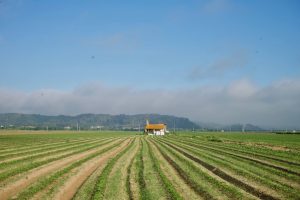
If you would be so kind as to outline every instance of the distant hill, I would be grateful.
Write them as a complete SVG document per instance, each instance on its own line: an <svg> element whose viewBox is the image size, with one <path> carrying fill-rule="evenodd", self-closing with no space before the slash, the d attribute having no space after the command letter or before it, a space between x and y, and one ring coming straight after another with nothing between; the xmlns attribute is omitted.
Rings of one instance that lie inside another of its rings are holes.
<svg viewBox="0 0 300 200"><path fill-rule="evenodd" d="M126 115L122 114L120 115L98 114L83 114L75 116L68 116L64 115L54 116L50 116L35 114L27 114L9 113L4 114L0 114L0 126L3 128L12 128L35 129L46 129L47 126L49 130L50 129L77 129L77 124L82 129L126 129L130 130L137 129L142 129L145 124L147 119L152 123L165 123L169 129L173 129L174 127L177 129L199 129L200 126L186 118L167 115L151 114Z"/></svg>

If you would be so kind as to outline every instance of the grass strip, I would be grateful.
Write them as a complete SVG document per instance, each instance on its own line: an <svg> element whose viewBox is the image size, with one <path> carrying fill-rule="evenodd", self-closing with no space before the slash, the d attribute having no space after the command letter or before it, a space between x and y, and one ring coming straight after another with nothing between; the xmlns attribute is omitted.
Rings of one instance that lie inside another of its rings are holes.
<svg viewBox="0 0 300 200"><path fill-rule="evenodd" d="M237 150L241 150L245 151L250 154L257 153L261 155L268 156L272 155L272 157L276 156L276 158L280 158L285 161L292 162L297 165L300 163L295 163L295 161L298 161L300 157L299 156L299 151L294 150L284 151L273 151L275 150L269 148L256 146L257 145L251 146L247 146L247 144L242 142L236 144L234 143L226 143L218 142L218 146L223 149L223 147L231 148L234 152ZM216 146L216 142L214 142L204 141L207 139L200 137L202 138L191 136L193 137L186 137L178 136L174 137L172 136L169 138L180 138L180 140L185 140L194 143L200 144L204 144L210 146Z"/></svg>
<svg viewBox="0 0 300 200"><path fill-rule="evenodd" d="M7 157L8 156L14 156L16 154L21 154L21 153L33 151L45 148L48 148L49 146L53 146L57 145L66 144L64 141L60 141L60 142L49 144L38 145L34 145L27 147L29 146L23 147L25 146L21 147L14 146L13 149L7 149L10 147L6 147L6 151L4 151L0 152L0 158L1 160Z"/></svg>
<svg viewBox="0 0 300 200"><path fill-rule="evenodd" d="M159 162L155 157L152 150L151 149L149 144L148 141L146 143L148 147L151 161L153 162L153 167L158 174L163 185L165 190L167 191L168 199L177 200L181 200L183 199L178 193L171 182L169 180L163 173L160 167Z"/></svg>
<svg viewBox="0 0 300 200"><path fill-rule="evenodd" d="M219 145L219 146L214 144L208 143L202 143L208 145L212 147L224 149L235 152L239 152L243 154L243 155L255 157L260 157L264 159L267 159L279 162L286 164L298 166L300 166L300 163L298 163L291 161L280 158L275 157L271 156L270 157L270 152L265 152L269 155L263 155L262 153L258 153L252 152L249 150L243 150L239 148L234 148L223 145Z"/></svg>
<svg viewBox="0 0 300 200"><path fill-rule="evenodd" d="M103 199L106 186L108 177L114 165L121 156L122 156L133 146L134 142L132 140L129 145L122 151L110 160L109 160L107 164L98 178L94 188L93 194L91 195L91 199L95 199L100 200L98 199Z"/></svg>
<svg viewBox="0 0 300 200"><path fill-rule="evenodd" d="M146 183L144 177L144 163L143 158L144 144L141 138L140 143L141 147L139 152L137 156L137 159L136 166L138 170L138 180L140 192L140 199L143 200L147 200L151 199L150 196L149 192L146 187Z"/></svg>
<svg viewBox="0 0 300 200"><path fill-rule="evenodd" d="M196 147L206 149L212 151L216 151L214 152L225 154L239 158L251 161L252 162L260 164L260 165L270 167L287 173L298 176L300 177L300 173L298 172L293 171L289 169L285 168L269 163L256 159L241 155L240 155L226 151L222 150L219 150L214 148L201 145L194 145ZM192 146L193 146L193 144L188 144Z"/></svg>
<svg viewBox="0 0 300 200"><path fill-rule="evenodd" d="M80 149L79 148L95 144L96 143L103 141L104 140L99 140L101 141L95 141L84 143L73 145L70 147L63 148L53 151L45 152L40 154L34 155L30 155L24 158L16 159L18 160L13 160L5 162L0 163L0 169L6 168L9 166L14 165L14 166L20 163L27 161L31 161L31 162L36 159L43 158L44 158L47 156L51 156L51 155L60 153L76 149ZM98 145L93 145L96 146Z"/></svg>
<svg viewBox="0 0 300 200"><path fill-rule="evenodd" d="M40 153L39 154L53 149L57 149L56 150L61 147L66 147L73 146L79 143L85 143L92 142L91 140L88 140L84 141L79 141L68 143L63 142L58 144L47 145L47 147L40 147L35 149L31 149L28 151L24 151L16 153L7 154L3 155L0 155L0 160L2 160L6 158L10 158L19 157L23 155L31 155L36 153Z"/></svg>
<svg viewBox="0 0 300 200"><path fill-rule="evenodd" d="M185 139L187 138L178 138L170 137L174 140L180 140L180 142L187 143L195 145L199 145L199 146L203 145L215 148L222 151L225 149L229 151L230 152L239 152L246 157L249 156L256 158L260 158L267 159L271 161L275 161L279 162L283 164L293 165L296 166L300 166L300 163L296 163L296 162L272 156L270 156L271 151L263 152L267 155L262 154L262 152L258 153L253 152L253 149L249 150L245 150L244 151L243 146L239 145L238 147L232 147L232 144L229 148L228 145L225 145L218 143L218 145L212 142L196 141L190 139L190 140ZM271 155L275 153L273 150Z"/></svg>
<svg viewBox="0 0 300 200"><path fill-rule="evenodd" d="M107 147L92 154L82 159L75 162L63 169L58 171L46 178L44 178L36 184L30 187L25 191L19 194L18 199L25 199L23 200L29 199L35 195L38 192L42 190L52 183L60 177L67 173L73 169L88 161L89 160L106 152L121 144L124 140L121 141L108 147Z"/></svg>
<svg viewBox="0 0 300 200"><path fill-rule="evenodd" d="M167 145L171 147L183 155L192 160L200 164L207 169L216 175L230 183L231 183L257 197L263 199L271 200L275 200L278 199L272 196L261 192L255 188L233 177L221 170L193 156L180 149L175 146L171 144L165 143Z"/></svg>
<svg viewBox="0 0 300 200"><path fill-rule="evenodd" d="M193 151L197 150L197 153L201 152L202 155L199 157L207 156L205 157L210 157L212 156L219 160L225 161L224 160L221 156L224 156L228 158L226 161L229 160L232 162L235 162L235 166L239 164L239 165L243 165L250 166L252 170L249 170L253 173L258 176L262 176L268 178L266 179L271 179L275 173L278 177L287 178L290 180L294 180L299 183L299 179L298 176L293 175L280 170L275 169L272 167L264 166L262 167L260 163L253 163L253 161L245 159L230 155L222 153L222 150L217 151L213 151L209 149L205 148L201 148L203 147L197 145L191 144L188 142L178 141L180 140L169 139L168 142L169 142L176 145L186 149L188 148L190 152L193 148ZM231 163L227 164L232 167ZM260 174L256 173L261 170ZM277 179L273 180L272 181L272 182L276 180Z"/></svg>
<svg viewBox="0 0 300 200"><path fill-rule="evenodd" d="M216 199L211 194L207 192L208 191L196 182L190 177L188 175L171 157L169 157L157 143L158 142L153 142L153 143L157 148L161 154L165 159L175 170L178 174L190 187L192 189L199 195L205 199L206 200L212 200ZM185 164L190 164L188 163L187 163Z"/></svg>
<svg viewBox="0 0 300 200"><path fill-rule="evenodd" d="M300 197L296 189L290 185L286 184L272 176L272 173L274 176L273 167L267 170L264 168L258 168L261 166L255 166L251 164L253 163L248 164L245 160L237 159L238 160L233 160L230 158L223 159L225 158L222 156L216 155L212 152L206 150L198 149L187 144L183 144L182 142L167 141L187 151L200 158L205 162L209 163L222 169L227 169L232 173L262 184L271 189L282 194L287 198L292 199L296 199Z"/></svg>
<svg viewBox="0 0 300 200"><path fill-rule="evenodd" d="M129 199L129 200L133 200L134 199L133 197L133 193L131 189L131 185L130 180L131 169L133 164L134 158L135 160L136 154L131 160L129 166L127 168L126 184L126 189Z"/></svg>
<svg viewBox="0 0 300 200"><path fill-rule="evenodd" d="M56 157L51 158L46 160L30 163L26 165L19 168L15 168L9 171L6 171L0 174L0 181L2 181L10 177L30 170L38 167L49 163L54 161L58 160L86 151L90 150L99 146L99 144L88 147L80 149L63 155ZM100 144L103 145L113 142L110 140Z"/></svg>

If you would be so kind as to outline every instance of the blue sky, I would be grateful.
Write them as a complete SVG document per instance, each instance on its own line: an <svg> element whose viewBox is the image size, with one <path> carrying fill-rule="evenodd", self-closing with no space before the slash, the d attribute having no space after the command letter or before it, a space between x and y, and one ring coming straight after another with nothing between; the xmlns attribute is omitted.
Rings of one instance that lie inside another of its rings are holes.
<svg viewBox="0 0 300 200"><path fill-rule="evenodd" d="M255 1L209 0L179 1L174 0L158 1L60 1L0 0L0 66L1 72L0 87L12 96L17 92L28 96L42 90L72 93L78 89L96 85L114 90L125 88L138 92L158 90L164 94L197 90L226 90L238 83L255 91L253 95L257 97L258 93L281 84L285 85L287 90L297 83L300 75L300 2L296 0L259 0ZM16 111L25 112L39 112L47 114L59 114L37 109L24 109L25 105L18 109L8 109L7 98L2 97L2 112ZM201 120L201 115L182 112L189 117ZM79 112L92 112L92 110L84 109L74 112L66 112L62 114L75 114ZM159 104L155 110L160 110L163 105ZM170 114L182 115L179 111ZM100 109L93 111L98 113L104 111ZM298 87L293 92L300 93ZM134 111L128 113L142 112L142 110ZM233 117L230 122L239 119ZM212 116L208 121L215 121ZM120 109L119 113L128 111ZM220 122L228 122L223 120L216 120ZM251 121L250 117L244 121ZM296 116L300 115L297 111Z"/></svg>

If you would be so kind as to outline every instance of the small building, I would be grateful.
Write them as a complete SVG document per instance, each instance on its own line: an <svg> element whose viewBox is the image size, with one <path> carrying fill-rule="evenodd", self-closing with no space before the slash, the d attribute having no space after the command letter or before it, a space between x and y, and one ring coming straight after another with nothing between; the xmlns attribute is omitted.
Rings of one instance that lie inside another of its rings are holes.
<svg viewBox="0 0 300 200"><path fill-rule="evenodd" d="M153 135L165 135L166 131L167 132L166 128L167 128L166 124L150 124L148 120L147 119L144 131L146 134Z"/></svg>
<svg viewBox="0 0 300 200"><path fill-rule="evenodd" d="M65 125L64 130L70 130L73 129L69 126L66 126Z"/></svg>

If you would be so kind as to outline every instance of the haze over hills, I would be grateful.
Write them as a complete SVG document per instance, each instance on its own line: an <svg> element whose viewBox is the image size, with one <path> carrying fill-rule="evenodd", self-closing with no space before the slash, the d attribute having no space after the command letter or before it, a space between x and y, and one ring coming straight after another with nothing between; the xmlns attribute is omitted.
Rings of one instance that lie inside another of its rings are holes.
<svg viewBox="0 0 300 200"><path fill-rule="evenodd" d="M62 115L54 116L50 116L35 114L28 114L9 113L5 114L0 114L0 126L11 127L29 127L33 128L42 129L47 127L50 129L65 129L63 128L77 129L77 122L81 129L142 129L145 124L147 119L152 123L166 123L170 130L174 128L179 129L197 129L201 128L201 127L187 118L171 116L170 115L148 114L127 115L123 114L119 115L99 114L84 114L73 116Z"/></svg>
<svg viewBox="0 0 300 200"><path fill-rule="evenodd" d="M0 126L3 128L14 128L37 129L58 129L77 129L77 125L82 129L109 129L142 130L145 124L147 119L152 123L163 123L167 124L169 130L179 129L182 130L212 130L239 131L243 130L254 131L264 130L257 126L250 124L243 124L223 125L212 123L193 122L187 118L168 115L152 114L146 114L128 115L122 114L118 115L102 114L84 114L73 116L63 115L51 116L35 114L6 113L4 114L0 114Z"/></svg>

